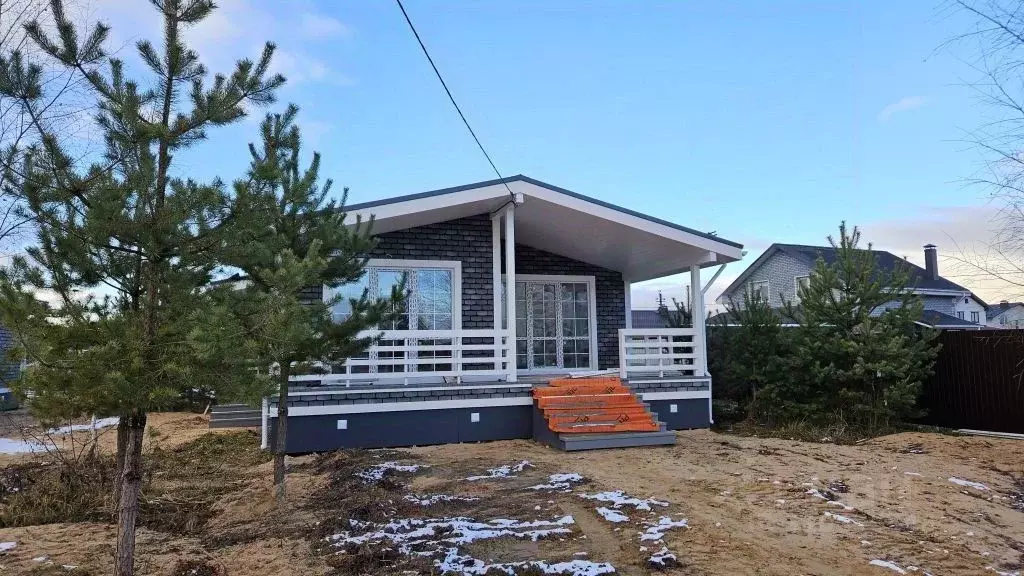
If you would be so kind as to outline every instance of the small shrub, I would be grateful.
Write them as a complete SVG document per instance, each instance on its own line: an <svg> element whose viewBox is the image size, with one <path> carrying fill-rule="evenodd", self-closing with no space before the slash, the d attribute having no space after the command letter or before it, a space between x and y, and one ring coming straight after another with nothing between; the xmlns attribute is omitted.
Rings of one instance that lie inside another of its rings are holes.
<svg viewBox="0 0 1024 576"><path fill-rule="evenodd" d="M19 464L7 466L0 474L0 527L28 526L57 523L109 520L113 508L111 500L114 472L114 459L106 456L87 455L80 460L70 460L48 464Z"/></svg>

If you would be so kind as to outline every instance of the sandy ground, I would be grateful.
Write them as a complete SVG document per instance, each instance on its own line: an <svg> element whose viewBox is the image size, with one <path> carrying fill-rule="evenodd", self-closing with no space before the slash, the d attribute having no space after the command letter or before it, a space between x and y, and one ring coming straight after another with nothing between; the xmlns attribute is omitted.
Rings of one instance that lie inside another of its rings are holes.
<svg viewBox="0 0 1024 576"><path fill-rule="evenodd" d="M564 453L526 441L418 448L412 451L439 465L527 458L545 470L581 473L603 488L621 490L640 498L655 497L673 503L689 521L690 529L668 533L667 542L686 567L679 574L885 574L891 571L868 564L876 559L892 561L904 569L911 565L933 574L984 574L990 565L1011 574L1024 564L1024 512L1012 508L1013 476L1024 477L1024 441L909 433L883 437L853 447L733 436L705 431L681 432L676 447ZM852 512L806 493L811 488L825 489L837 479L849 487L847 493L834 493ZM984 483L990 490L971 489L950 482L950 477ZM859 524L845 524L825 516L825 512L843 515Z"/></svg>
<svg viewBox="0 0 1024 576"><path fill-rule="evenodd" d="M680 433L677 446L568 453L556 451L528 440L404 449L400 458L430 464L430 468L398 478L407 494L456 493L483 497L474 513L556 516L569 513L575 520L572 537L551 541L486 541L470 546L474 556L501 562L567 556L612 563L621 575L649 573L636 533L637 524L614 525L595 513L595 504L579 494L620 489L631 496L664 500L671 506L652 512L687 519L690 527L666 532L664 541L682 564L666 573L724 575L897 574L889 569L868 564L873 560L887 560L910 572L944 575L1014 573L1024 565L1024 493L1024 445L1024 441L909 433L878 438L852 447L694 431ZM176 561L198 558L230 575L322 574L377 573L339 570L332 573L320 544L302 531L321 522L342 526L349 520L302 507L303 499L327 481L307 466L290 476L290 500L297 510L278 515L270 497L271 465L265 463L247 470L242 481L214 505L215 513L201 536L181 537L146 529L138 531L140 575L173 575ZM0 574L35 574L45 562L78 566L78 574L109 574L115 531L111 525L83 523L0 529L0 541L17 541L17 547L0 557ZM169 449L209 432L204 417L188 414L162 414L151 418L157 433L146 440ZM525 488L559 472L578 472L589 481L567 492L539 493ZM466 475L526 459L536 465L516 478L465 482ZM985 489L954 484L950 477L983 484ZM807 494L812 488L841 504Z"/></svg>

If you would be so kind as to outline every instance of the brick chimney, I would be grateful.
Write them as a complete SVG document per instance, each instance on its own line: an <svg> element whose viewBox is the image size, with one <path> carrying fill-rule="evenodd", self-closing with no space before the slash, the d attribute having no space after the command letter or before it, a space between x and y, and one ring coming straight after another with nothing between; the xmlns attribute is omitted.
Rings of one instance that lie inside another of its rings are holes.
<svg viewBox="0 0 1024 576"><path fill-rule="evenodd" d="M925 268L927 279L934 280L938 278L937 249L935 245L931 244L924 245Z"/></svg>

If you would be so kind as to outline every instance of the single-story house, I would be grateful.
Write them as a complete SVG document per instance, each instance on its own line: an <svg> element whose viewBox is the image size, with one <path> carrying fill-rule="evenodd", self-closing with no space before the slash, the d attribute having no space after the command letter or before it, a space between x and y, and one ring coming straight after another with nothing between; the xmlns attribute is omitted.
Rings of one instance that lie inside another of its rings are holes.
<svg viewBox="0 0 1024 576"><path fill-rule="evenodd" d="M989 307L987 312L988 327L1006 329L1024 329L1024 302L1011 302L1004 300L996 304Z"/></svg>
<svg viewBox="0 0 1024 576"><path fill-rule="evenodd" d="M405 314L391 325L379 327L383 337L369 352L321 374L297 374L290 393L287 452L296 453L351 447L399 446L532 437L535 412L533 389L559 376L603 373L619 377L667 430L706 427L711 423L711 376L707 371L703 317L690 328L641 328L632 326L630 284L686 272L696 308L703 309L702 270L741 259L741 244L523 176L505 178L347 206L350 221L374 219L373 231L378 241L361 282L340 287L341 294L354 295L365 289L384 294L405 274L410 295ZM276 426L276 398L267 398L263 406L264 445L274 442ZM307 298L333 298L334 292L320 285L304 291ZM333 311L340 318L349 312L343 299Z"/></svg>
<svg viewBox="0 0 1024 576"><path fill-rule="evenodd" d="M837 259L836 248L830 247L775 243L771 245L725 289L718 299L718 303L742 306L744 293L757 294L775 308L782 308L787 301L799 305L798 287L807 283L819 257L829 264ZM887 251L873 250L879 271L886 275L900 266L909 273L913 292L921 297L925 310L919 324L942 329L982 329L986 323L986 304L968 289L939 275L936 246L929 244L924 247L925 269Z"/></svg>

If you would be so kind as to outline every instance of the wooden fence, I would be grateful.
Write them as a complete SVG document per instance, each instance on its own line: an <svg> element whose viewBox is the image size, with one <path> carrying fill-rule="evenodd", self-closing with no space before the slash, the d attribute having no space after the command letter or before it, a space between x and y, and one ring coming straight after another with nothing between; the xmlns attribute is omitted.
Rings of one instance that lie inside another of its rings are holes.
<svg viewBox="0 0 1024 576"><path fill-rule="evenodd" d="M928 412L922 422L940 426L1015 433L1024 433L1024 330L981 330L977 331L943 331L939 337L942 347L936 362L934 375L925 383L920 403Z"/></svg>

